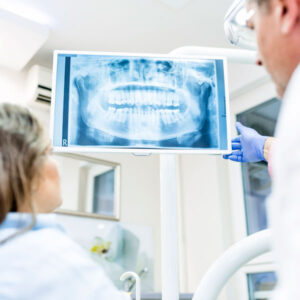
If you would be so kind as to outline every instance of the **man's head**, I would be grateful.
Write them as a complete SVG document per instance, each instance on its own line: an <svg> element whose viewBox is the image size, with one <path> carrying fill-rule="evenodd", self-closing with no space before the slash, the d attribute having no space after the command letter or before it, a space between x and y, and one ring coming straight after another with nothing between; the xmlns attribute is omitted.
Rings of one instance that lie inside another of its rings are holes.
<svg viewBox="0 0 300 300"><path fill-rule="evenodd" d="M254 9L255 13L248 21L248 27L256 31L259 52L257 62L257 64L264 65L271 76L277 87L278 96L282 97L294 70L300 62L300 0L247 0L247 6L248 10Z"/></svg>

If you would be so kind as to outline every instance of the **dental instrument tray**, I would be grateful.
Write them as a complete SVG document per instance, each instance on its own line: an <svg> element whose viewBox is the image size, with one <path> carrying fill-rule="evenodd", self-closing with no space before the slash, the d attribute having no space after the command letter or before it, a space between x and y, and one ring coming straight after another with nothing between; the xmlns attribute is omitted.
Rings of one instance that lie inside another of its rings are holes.
<svg viewBox="0 0 300 300"><path fill-rule="evenodd" d="M94 52L54 51L53 82L51 112L51 128L52 144L54 151L93 152L176 153L192 153L225 154L231 152L229 123L229 103L227 79L227 63L225 57L213 57L207 56L197 57L150 54L133 54Z"/></svg>

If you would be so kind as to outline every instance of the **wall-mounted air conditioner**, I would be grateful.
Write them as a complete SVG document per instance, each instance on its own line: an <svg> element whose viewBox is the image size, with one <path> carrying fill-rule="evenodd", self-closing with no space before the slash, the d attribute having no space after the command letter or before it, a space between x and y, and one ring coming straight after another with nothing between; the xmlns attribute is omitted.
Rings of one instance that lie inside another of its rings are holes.
<svg viewBox="0 0 300 300"><path fill-rule="evenodd" d="M49 106L51 102L52 80L52 71L44 67L37 65L35 65L29 70L27 79L28 93L28 97L30 104L35 104L40 105Z"/></svg>

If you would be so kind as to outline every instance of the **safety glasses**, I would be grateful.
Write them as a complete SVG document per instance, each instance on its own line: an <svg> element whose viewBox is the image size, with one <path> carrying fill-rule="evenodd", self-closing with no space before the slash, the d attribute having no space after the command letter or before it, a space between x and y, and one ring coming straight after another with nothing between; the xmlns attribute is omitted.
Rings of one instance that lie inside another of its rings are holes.
<svg viewBox="0 0 300 300"><path fill-rule="evenodd" d="M255 10L253 9L247 11L246 6L246 0L235 0L228 11L225 17L224 22L224 26L225 34L230 43L241 48L252 50L257 50L257 47L255 31L249 28L247 25L249 21L255 14Z"/></svg>

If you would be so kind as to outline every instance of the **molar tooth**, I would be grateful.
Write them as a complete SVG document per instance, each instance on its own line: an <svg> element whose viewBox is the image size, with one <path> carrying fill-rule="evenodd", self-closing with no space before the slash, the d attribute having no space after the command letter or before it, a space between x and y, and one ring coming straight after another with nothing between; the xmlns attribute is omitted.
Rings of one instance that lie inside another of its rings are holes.
<svg viewBox="0 0 300 300"><path fill-rule="evenodd" d="M177 107L179 107L179 100L177 95L175 95L174 101L174 105Z"/></svg>
<svg viewBox="0 0 300 300"><path fill-rule="evenodd" d="M134 120L133 108L129 108L128 115L129 121L131 122L135 121Z"/></svg>
<svg viewBox="0 0 300 300"><path fill-rule="evenodd" d="M137 90L135 94L138 107L139 106L141 106L143 102L142 95L140 90Z"/></svg>
<svg viewBox="0 0 300 300"><path fill-rule="evenodd" d="M118 104L118 95L116 91L115 90L112 94L114 103L117 104Z"/></svg>
<svg viewBox="0 0 300 300"><path fill-rule="evenodd" d="M164 92L164 106L167 106L165 107L169 106L169 96L168 92Z"/></svg>
<svg viewBox="0 0 300 300"><path fill-rule="evenodd" d="M145 104L147 105L151 105L151 96L149 88L146 88L145 93Z"/></svg>
<svg viewBox="0 0 300 300"><path fill-rule="evenodd" d="M169 120L170 123L174 123L175 121L173 113L170 109L168 112Z"/></svg>
<svg viewBox="0 0 300 300"><path fill-rule="evenodd" d="M160 117L162 121L166 124L167 122L165 112L165 110L161 109L159 110L160 114Z"/></svg>
<svg viewBox="0 0 300 300"><path fill-rule="evenodd" d="M174 110L170 111L170 117L171 123L175 123L176 122L175 115L173 111Z"/></svg>
<svg viewBox="0 0 300 300"><path fill-rule="evenodd" d="M111 93L109 96L109 102L110 104L114 104L115 103L114 100L113 96Z"/></svg>
<svg viewBox="0 0 300 300"><path fill-rule="evenodd" d="M133 101L133 105L137 105L137 99L135 91L134 92L131 88L130 97L131 97Z"/></svg>
<svg viewBox="0 0 300 300"><path fill-rule="evenodd" d="M116 94L115 97L115 102L117 105L121 105L122 103L121 97L120 93L118 94Z"/></svg>
<svg viewBox="0 0 300 300"><path fill-rule="evenodd" d="M153 94L153 101L156 107L160 106L160 102L159 95L158 93L154 91Z"/></svg>
<svg viewBox="0 0 300 300"><path fill-rule="evenodd" d="M151 118L151 112L149 108L148 108L144 111L145 115L145 118L148 123L150 122Z"/></svg>
<svg viewBox="0 0 300 300"><path fill-rule="evenodd" d="M123 124L124 120L124 114L123 109L120 109L119 112L119 118L120 122L122 122Z"/></svg>
<svg viewBox="0 0 300 300"><path fill-rule="evenodd" d="M156 101L157 103L155 95L151 90L149 93L149 100L151 105L156 106L157 105Z"/></svg>
<svg viewBox="0 0 300 300"><path fill-rule="evenodd" d="M134 99L133 101L132 97L130 97L129 93L127 99L126 103L132 107L134 106Z"/></svg>
<svg viewBox="0 0 300 300"><path fill-rule="evenodd" d="M170 114L169 110L166 110L165 112L167 123L168 124L172 123L171 122Z"/></svg>
<svg viewBox="0 0 300 300"><path fill-rule="evenodd" d="M163 104L163 98L161 93L156 93L156 98L157 106L161 107Z"/></svg>
<svg viewBox="0 0 300 300"><path fill-rule="evenodd" d="M156 123L156 115L155 117L156 114L154 110L152 110L150 114L151 119L152 123Z"/></svg>
<svg viewBox="0 0 300 300"><path fill-rule="evenodd" d="M141 91L139 92L140 100L140 105L145 105L146 101L145 91Z"/></svg>
<svg viewBox="0 0 300 300"><path fill-rule="evenodd" d="M128 116L128 108L124 108L122 111L122 122L125 122L127 120Z"/></svg>
<svg viewBox="0 0 300 300"><path fill-rule="evenodd" d="M168 112L166 109L164 113L165 113L165 115L166 123L169 124L170 122Z"/></svg>
<svg viewBox="0 0 300 300"><path fill-rule="evenodd" d="M138 112L136 107L134 107L133 110L133 118L135 121L136 123L138 120Z"/></svg>
<svg viewBox="0 0 300 300"><path fill-rule="evenodd" d="M144 117L145 117L144 110L141 109L141 107L139 107L138 112L139 120L142 121L143 121Z"/></svg>
<svg viewBox="0 0 300 300"><path fill-rule="evenodd" d="M167 110L164 110L165 117L166 123L167 124L171 123L170 122L169 115Z"/></svg>
<svg viewBox="0 0 300 300"><path fill-rule="evenodd" d="M122 89L121 95L120 95L122 100L122 104L127 104L128 100L127 97L127 93L123 90Z"/></svg>
<svg viewBox="0 0 300 300"><path fill-rule="evenodd" d="M131 89L127 89L126 92L126 99L128 104L132 106L134 103L134 102L131 96Z"/></svg>
<svg viewBox="0 0 300 300"><path fill-rule="evenodd" d="M161 104L165 107L167 104L167 93L166 92L162 92L161 95Z"/></svg>
<svg viewBox="0 0 300 300"><path fill-rule="evenodd" d="M124 109L120 109L120 120L123 124L125 120L124 115Z"/></svg>
<svg viewBox="0 0 300 300"><path fill-rule="evenodd" d="M177 122L178 120L178 115L173 109L172 114L172 118L173 122Z"/></svg>
<svg viewBox="0 0 300 300"><path fill-rule="evenodd" d="M173 95L171 93L167 93L167 105L170 106L172 105L172 99Z"/></svg>
<svg viewBox="0 0 300 300"><path fill-rule="evenodd" d="M145 93L145 105L151 105L151 97L149 92L149 88L146 88Z"/></svg>
<svg viewBox="0 0 300 300"><path fill-rule="evenodd" d="M114 119L119 122L120 122L120 110L119 109L115 111L117 112L114 113Z"/></svg>
<svg viewBox="0 0 300 300"><path fill-rule="evenodd" d="M142 91L144 92L141 92L142 105L147 105L147 96L146 91Z"/></svg>

